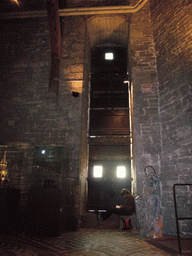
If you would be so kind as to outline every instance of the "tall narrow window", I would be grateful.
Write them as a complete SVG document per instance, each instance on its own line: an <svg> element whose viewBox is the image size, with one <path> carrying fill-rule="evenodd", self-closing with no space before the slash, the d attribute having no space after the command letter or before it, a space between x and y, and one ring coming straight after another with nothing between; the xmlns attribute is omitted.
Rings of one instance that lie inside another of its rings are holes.
<svg viewBox="0 0 192 256"><path fill-rule="evenodd" d="M88 192L87 209L107 209L115 204L121 204L122 199L119 194L119 191L124 187L131 189L130 168L130 133L129 110L129 87L125 80L127 81L128 77L127 72L129 70L128 63L128 50L125 46L110 44L99 45L91 49L90 92L89 127L89 157L88 180Z"/></svg>

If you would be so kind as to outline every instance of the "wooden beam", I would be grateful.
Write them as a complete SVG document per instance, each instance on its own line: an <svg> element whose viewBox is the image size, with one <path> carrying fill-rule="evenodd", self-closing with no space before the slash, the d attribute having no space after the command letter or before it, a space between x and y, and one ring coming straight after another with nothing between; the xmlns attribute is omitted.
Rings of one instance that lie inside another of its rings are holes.
<svg viewBox="0 0 192 256"><path fill-rule="evenodd" d="M49 92L53 92L58 94L59 84L60 72L61 52L62 48L61 43L61 32L59 15L58 8L58 1L56 0L48 0L46 1L47 9L48 19L50 38L51 54L52 58L51 65L50 77L49 86Z"/></svg>
<svg viewBox="0 0 192 256"><path fill-rule="evenodd" d="M56 59L52 58L51 63L50 77L49 84L49 92L51 92L57 94L58 94L59 90L59 86L60 72L60 61L61 61L60 59Z"/></svg>

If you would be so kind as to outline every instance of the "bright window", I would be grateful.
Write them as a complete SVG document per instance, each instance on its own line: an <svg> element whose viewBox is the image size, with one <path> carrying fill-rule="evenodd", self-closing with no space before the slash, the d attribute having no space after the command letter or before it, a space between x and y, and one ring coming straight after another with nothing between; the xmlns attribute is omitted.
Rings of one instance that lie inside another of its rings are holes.
<svg viewBox="0 0 192 256"><path fill-rule="evenodd" d="M103 167L101 166L94 166L93 169L93 177L97 178L102 177L103 173Z"/></svg>
<svg viewBox="0 0 192 256"><path fill-rule="evenodd" d="M113 60L114 57L112 52L109 52L105 53L105 60Z"/></svg>
<svg viewBox="0 0 192 256"><path fill-rule="evenodd" d="M126 170L125 166L117 166L117 177L120 178L125 178L126 176Z"/></svg>

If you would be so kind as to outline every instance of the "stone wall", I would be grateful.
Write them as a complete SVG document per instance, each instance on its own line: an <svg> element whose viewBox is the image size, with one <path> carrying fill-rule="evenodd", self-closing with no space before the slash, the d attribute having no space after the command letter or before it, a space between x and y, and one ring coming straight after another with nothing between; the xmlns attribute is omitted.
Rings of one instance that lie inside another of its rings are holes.
<svg viewBox="0 0 192 256"><path fill-rule="evenodd" d="M192 130L191 126L192 120L192 109L191 105L192 93L192 68L191 24L192 10L192 5L190 0L184 1L177 0L177 1L169 0L171 1L160 0L162 1L151 1L151 12L156 49L158 72L160 99L160 109L162 129L162 150L160 158L161 160L161 173L160 177L161 181L162 198L161 205L163 214L164 224L163 231L168 234L176 232L175 217L173 198L173 185L176 183L192 183L192 171L191 167L192 159ZM179 187L177 190L180 217L191 217L192 193L191 187ZM180 229L183 234L187 234L191 233L191 221L180 221Z"/></svg>
<svg viewBox="0 0 192 256"><path fill-rule="evenodd" d="M85 205L86 201L86 185L88 162L88 146L87 142L88 120L88 105L89 79L90 59L89 55L90 51L89 46L89 42L86 27L86 19L83 17L65 17L63 20L63 50L62 59L61 78L60 93L70 93L71 98L71 92L79 92L79 97L72 97L73 106L68 105L71 122L71 131L68 135L72 143L72 153L73 155L72 168L75 172L70 172L68 178L79 178L78 185L76 189L76 209L82 213L86 209ZM66 123L65 127L69 130L69 125ZM65 105L66 110L67 105Z"/></svg>
<svg viewBox="0 0 192 256"><path fill-rule="evenodd" d="M0 66L1 78L1 93L2 107L1 111L2 115L1 130L2 128L1 145L13 141L28 142L33 145L46 143L44 142L50 139L50 132L54 130L54 121L51 115L49 100L47 91L49 75L50 59L49 33L46 20L42 19L30 19L18 20L5 20L1 22L1 62ZM43 122L38 122L40 118Z"/></svg>
<svg viewBox="0 0 192 256"><path fill-rule="evenodd" d="M161 128L159 102L159 85L157 77L157 72L155 46L151 21L149 5L149 1L140 11L130 16L130 40L131 66L133 93L133 174L132 172L133 180L133 191L135 196L139 196L138 205L138 211L141 228L141 233L146 236L153 237L153 230L156 223L156 219L160 217L160 212L156 210L155 204L151 202L156 196L156 191L152 189L150 193L145 189L145 185L148 178L144 171L146 166L151 166L155 169L155 173L158 177L161 171L160 166L161 142ZM149 169L149 174L153 174L153 170Z"/></svg>
<svg viewBox="0 0 192 256"><path fill-rule="evenodd" d="M1 36L1 62L0 66L1 78L1 145L8 144L16 146L24 152L23 171L21 175L21 187L23 196L22 201L25 206L27 199L27 193L33 184L43 186L44 180L51 177L44 169L44 178L42 181L42 172L39 176L39 180L37 182L37 173L34 168L34 148L37 146L50 146L53 148L59 146L63 147L68 156L68 160L62 166L58 177L58 170L51 176L64 192L66 202L74 201L75 213L79 215L79 195L80 187L78 182L79 176L79 168L87 168L87 164L79 165L80 161L86 162L87 156L87 143L86 139L87 133L87 89L83 88L88 85L88 75L89 68L87 63L87 72L84 72L85 55L86 27L84 23L84 18L74 18L71 20L61 21L62 28L63 44L59 93L59 96L48 92L50 71L51 56L48 24L46 18L33 18L27 19L4 20L1 24L2 31ZM82 100L84 98L84 106L82 109Z"/></svg>
<svg viewBox="0 0 192 256"><path fill-rule="evenodd" d="M50 58L49 33L46 19L41 19L9 20L1 21L1 42L0 53L1 57L0 70L1 82L0 80L1 114L1 136L0 141L1 145L6 144L10 144L15 146L24 152L23 170L21 176L21 184L23 196L21 201L25 204L27 199L26 194L31 185L32 179L33 147L37 145L52 143L56 134L54 132L54 119L51 115L51 104L49 104L48 87L49 80ZM52 133L52 139L50 135Z"/></svg>

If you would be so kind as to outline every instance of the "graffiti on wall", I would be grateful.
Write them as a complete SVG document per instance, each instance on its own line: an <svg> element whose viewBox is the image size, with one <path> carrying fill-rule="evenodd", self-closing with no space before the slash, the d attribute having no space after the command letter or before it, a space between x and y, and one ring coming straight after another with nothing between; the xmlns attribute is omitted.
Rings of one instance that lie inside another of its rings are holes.
<svg viewBox="0 0 192 256"><path fill-rule="evenodd" d="M161 212L160 205L160 184L158 175L156 173L155 169L151 166L146 166L144 170L145 175L145 179L143 185L143 195L136 198L136 204L138 217L141 225L141 234L148 237L155 238L159 238L163 236L162 233L162 229L163 225Z"/></svg>

